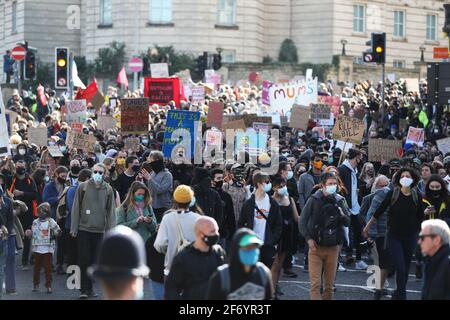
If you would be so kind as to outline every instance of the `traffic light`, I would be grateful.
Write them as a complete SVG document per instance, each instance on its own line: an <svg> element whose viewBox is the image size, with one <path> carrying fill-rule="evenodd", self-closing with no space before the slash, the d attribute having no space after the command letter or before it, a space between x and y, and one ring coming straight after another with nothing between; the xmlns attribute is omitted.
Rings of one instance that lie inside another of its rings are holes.
<svg viewBox="0 0 450 320"><path fill-rule="evenodd" d="M445 21L443 29L442 29L444 33L450 34L450 4L444 4L445 16Z"/></svg>
<svg viewBox="0 0 450 320"><path fill-rule="evenodd" d="M35 49L28 48L24 61L24 65L23 63L24 69L23 73L25 81L26 80L36 80L37 71L36 68L36 62L37 50Z"/></svg>
<svg viewBox="0 0 450 320"><path fill-rule="evenodd" d="M386 59L386 33L372 33L371 41L365 43L372 48L363 53L363 58L364 62L369 63L385 63Z"/></svg>
<svg viewBox="0 0 450 320"><path fill-rule="evenodd" d="M213 69L215 70L219 70L222 66L222 58L220 54L214 54L213 57Z"/></svg>
<svg viewBox="0 0 450 320"><path fill-rule="evenodd" d="M60 89L67 89L69 85L69 48L56 48L55 53L55 88Z"/></svg>
<svg viewBox="0 0 450 320"><path fill-rule="evenodd" d="M204 51L203 55L201 55L197 58L196 62L197 62L196 72L201 75L203 76L204 71L208 69L208 53Z"/></svg>

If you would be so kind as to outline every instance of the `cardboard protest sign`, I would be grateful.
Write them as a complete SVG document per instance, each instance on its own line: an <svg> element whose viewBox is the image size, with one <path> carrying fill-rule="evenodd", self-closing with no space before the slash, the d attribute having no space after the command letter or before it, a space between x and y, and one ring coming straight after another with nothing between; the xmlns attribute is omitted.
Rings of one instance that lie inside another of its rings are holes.
<svg viewBox="0 0 450 320"><path fill-rule="evenodd" d="M144 97L149 98L149 104L156 104L164 106L173 100L178 108L179 107L180 101L180 83L179 78L145 78L144 89Z"/></svg>
<svg viewBox="0 0 450 320"><path fill-rule="evenodd" d="M97 110L101 109L103 105L105 102L105 98L101 92L99 91L97 91L93 97L92 96L91 103L94 107Z"/></svg>
<svg viewBox="0 0 450 320"><path fill-rule="evenodd" d="M206 133L206 146L222 146L222 133L223 132L219 131L208 130Z"/></svg>
<svg viewBox="0 0 450 320"><path fill-rule="evenodd" d="M276 84L271 87L269 92L271 112L275 112L284 115L289 112L294 104L304 105L317 104L318 102L318 81L316 77L315 79L307 79L304 81L291 82L287 84Z"/></svg>
<svg viewBox="0 0 450 320"><path fill-rule="evenodd" d="M97 118L97 128L101 130L105 131L109 129L115 129L116 127L116 120L113 116L109 115L99 115Z"/></svg>
<svg viewBox="0 0 450 320"><path fill-rule="evenodd" d="M405 79L406 86L407 92L419 92L419 80L416 78L407 78L409 79Z"/></svg>
<svg viewBox="0 0 450 320"><path fill-rule="evenodd" d="M121 129L123 135L132 134L144 134L148 133L149 124L148 98L131 98L129 99L121 99Z"/></svg>
<svg viewBox="0 0 450 320"><path fill-rule="evenodd" d="M311 110L311 117L312 119L317 120L318 125L325 126L333 126L334 122L331 111L331 106L330 106L326 104L313 104Z"/></svg>
<svg viewBox="0 0 450 320"><path fill-rule="evenodd" d="M80 132L80 134L83 130L83 124L81 123L74 123L76 122L72 123L71 124L70 126L72 130L76 132Z"/></svg>
<svg viewBox="0 0 450 320"><path fill-rule="evenodd" d="M73 148L80 149L86 152L90 152L94 153L95 151L94 146L95 148L96 140L95 136L82 133L72 132L72 131L67 133L66 144L69 148Z"/></svg>
<svg viewBox="0 0 450 320"><path fill-rule="evenodd" d="M115 108L117 107L117 98L109 98L109 106L114 109Z"/></svg>
<svg viewBox="0 0 450 320"><path fill-rule="evenodd" d="M200 104L204 102L205 100L205 87L201 86L197 86L193 88L192 89L192 103L195 104Z"/></svg>
<svg viewBox="0 0 450 320"><path fill-rule="evenodd" d="M12 128L14 123L16 123L18 116L19 115L15 112L10 110L5 110L5 116L7 124L8 132L9 135L12 135Z"/></svg>
<svg viewBox="0 0 450 320"><path fill-rule="evenodd" d="M421 128L409 127L406 143L415 144L419 146L419 147L423 147L423 145L425 137L424 129Z"/></svg>
<svg viewBox="0 0 450 320"><path fill-rule="evenodd" d="M210 102L208 108L208 114L207 127L212 127L221 128L222 126L223 120L223 116L224 104L220 102Z"/></svg>
<svg viewBox="0 0 450 320"><path fill-rule="evenodd" d="M200 123L200 113L182 110L169 110L167 117L165 131L164 135L163 152L165 157L171 157L172 151L175 146L182 143L186 145L186 146L190 145L191 150L191 158L193 158L195 154L195 144L196 130L197 130L195 122ZM172 136L173 132L178 129L186 129L190 137L190 141L181 141L178 137L175 140Z"/></svg>
<svg viewBox="0 0 450 320"><path fill-rule="evenodd" d="M151 74L152 78L167 78L169 77L169 73L168 64L166 63L152 63L154 64L150 64Z"/></svg>
<svg viewBox="0 0 450 320"><path fill-rule="evenodd" d="M262 86L262 104L266 105L270 105L270 99L269 92L270 88L273 84L272 82L265 80L264 79Z"/></svg>
<svg viewBox="0 0 450 320"><path fill-rule="evenodd" d="M360 144L363 138L365 127L365 122L356 118L352 118L345 116L341 116L337 118L334 128L332 132L333 135L333 139L338 140L347 141L356 144Z"/></svg>
<svg viewBox="0 0 450 320"><path fill-rule="evenodd" d="M341 102L341 98L338 96L318 96L318 99L319 103L324 104L331 106L331 111L333 114L334 118L337 118L340 113Z"/></svg>
<svg viewBox="0 0 450 320"><path fill-rule="evenodd" d="M234 130L241 129L245 130L247 128L243 119L238 119L240 120L229 121L225 123L223 123L222 128L224 130L229 130L227 129Z"/></svg>
<svg viewBox="0 0 450 320"><path fill-rule="evenodd" d="M305 130L308 128L309 118L310 120L311 108L307 107L296 105L295 104L292 108L289 127L296 129L300 129Z"/></svg>
<svg viewBox="0 0 450 320"><path fill-rule="evenodd" d="M444 155L449 152L450 152L450 137L448 138L446 138L438 140L436 142L438 148L443 154Z"/></svg>
<svg viewBox="0 0 450 320"><path fill-rule="evenodd" d="M68 124L70 124L74 122L77 123L83 123L83 125L86 121L87 115L87 107L86 100L83 99L81 100L66 101L67 113L65 119Z"/></svg>
<svg viewBox="0 0 450 320"><path fill-rule="evenodd" d="M254 122L253 125L253 129L257 132L264 132L268 133L269 129L270 129L270 125L266 123L256 122Z"/></svg>
<svg viewBox="0 0 450 320"><path fill-rule="evenodd" d="M134 152L139 152L140 150L140 138L136 137L129 137L124 140L124 150L126 151L131 150Z"/></svg>
<svg viewBox="0 0 450 320"><path fill-rule="evenodd" d="M10 154L9 138L8 127L6 118L5 107L3 101L2 93L0 89L0 157L11 155Z"/></svg>
<svg viewBox="0 0 450 320"><path fill-rule="evenodd" d="M60 150L58 146L48 146L47 149L51 157L54 158L62 157L64 156L62 152Z"/></svg>
<svg viewBox="0 0 450 320"><path fill-rule="evenodd" d="M257 132L251 128L247 128L246 132L238 131L235 137L236 141L235 146L235 153L238 154L243 151L248 152L250 156L258 156L262 153L267 151L267 140L268 138L267 133L261 132Z"/></svg>
<svg viewBox="0 0 450 320"><path fill-rule="evenodd" d="M40 147L45 146L47 146L47 140L48 142L47 133L47 128L45 127L43 128L28 128L28 140L30 144L35 144Z"/></svg>
<svg viewBox="0 0 450 320"><path fill-rule="evenodd" d="M379 162L388 161L394 158L398 158L402 157L403 153L402 145L402 141L382 139L369 139L368 149L369 161L375 162Z"/></svg>

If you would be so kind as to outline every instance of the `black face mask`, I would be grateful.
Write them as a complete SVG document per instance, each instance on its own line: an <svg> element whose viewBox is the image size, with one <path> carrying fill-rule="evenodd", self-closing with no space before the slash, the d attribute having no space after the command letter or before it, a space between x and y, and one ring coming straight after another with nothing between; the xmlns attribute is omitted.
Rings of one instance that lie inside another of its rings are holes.
<svg viewBox="0 0 450 320"><path fill-rule="evenodd" d="M96 161L91 158L87 158L89 159L86 159L87 164L88 162L88 167L91 168L94 166L95 162Z"/></svg>
<svg viewBox="0 0 450 320"><path fill-rule="evenodd" d="M218 243L219 239L219 235L214 235L210 236L205 236L204 235L203 240L207 246L211 247L216 244Z"/></svg>
<svg viewBox="0 0 450 320"><path fill-rule="evenodd" d="M211 186L211 179L207 178L202 180L201 180L199 184L200 188L205 191L207 191Z"/></svg>
<svg viewBox="0 0 450 320"><path fill-rule="evenodd" d="M158 161L154 161L150 163L152 170L156 173L158 173L163 170L164 166L163 160L156 160Z"/></svg>
<svg viewBox="0 0 450 320"><path fill-rule="evenodd" d="M439 198L441 195L441 190L430 190L430 195L434 198Z"/></svg>
<svg viewBox="0 0 450 320"><path fill-rule="evenodd" d="M17 168L16 171L18 175L22 175L25 174L26 170L25 168L21 167L22 168Z"/></svg>
<svg viewBox="0 0 450 320"><path fill-rule="evenodd" d="M75 167L71 167L70 170L72 174L77 175L78 175L81 170L82 169L78 166L73 166Z"/></svg>
<svg viewBox="0 0 450 320"><path fill-rule="evenodd" d="M214 181L215 188L218 189L222 189L223 184L223 180L219 180L221 181Z"/></svg>
<svg viewBox="0 0 450 320"><path fill-rule="evenodd" d="M140 165L134 165L133 164L132 169L135 173L138 173L140 170Z"/></svg>
<svg viewBox="0 0 450 320"><path fill-rule="evenodd" d="M60 184L65 184L66 180L66 179L58 177L57 180Z"/></svg>

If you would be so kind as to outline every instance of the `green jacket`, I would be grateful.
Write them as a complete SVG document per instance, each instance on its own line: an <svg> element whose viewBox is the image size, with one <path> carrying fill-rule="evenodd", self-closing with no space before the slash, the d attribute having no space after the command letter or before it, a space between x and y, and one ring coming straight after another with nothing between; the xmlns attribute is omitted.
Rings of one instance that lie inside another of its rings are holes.
<svg viewBox="0 0 450 320"><path fill-rule="evenodd" d="M126 207L122 206L116 209L116 225L123 225L129 227L139 233L145 243L151 235L156 231L156 218L152 209L151 206L143 209L143 213L144 217L150 216L152 219L151 223L141 222L137 223L138 214L134 206Z"/></svg>

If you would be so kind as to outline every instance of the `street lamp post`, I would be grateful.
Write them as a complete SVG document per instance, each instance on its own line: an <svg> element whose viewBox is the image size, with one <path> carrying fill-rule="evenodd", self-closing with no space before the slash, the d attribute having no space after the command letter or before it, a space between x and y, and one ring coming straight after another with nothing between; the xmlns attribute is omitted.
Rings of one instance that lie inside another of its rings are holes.
<svg viewBox="0 0 450 320"><path fill-rule="evenodd" d="M420 61L422 62L426 61L424 59L424 53L426 49L427 48L423 45L422 44L419 48L421 52L421 57Z"/></svg>
<svg viewBox="0 0 450 320"><path fill-rule="evenodd" d="M342 56L345 56L346 54L346 49L345 47L348 43L349 42L345 39L341 39L341 41L340 41L342 45Z"/></svg>

